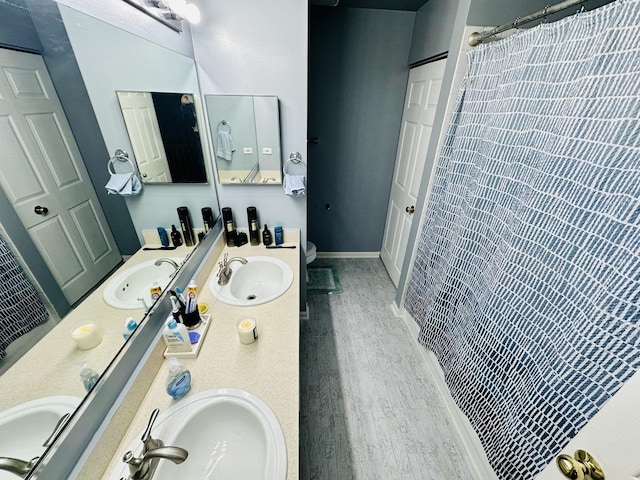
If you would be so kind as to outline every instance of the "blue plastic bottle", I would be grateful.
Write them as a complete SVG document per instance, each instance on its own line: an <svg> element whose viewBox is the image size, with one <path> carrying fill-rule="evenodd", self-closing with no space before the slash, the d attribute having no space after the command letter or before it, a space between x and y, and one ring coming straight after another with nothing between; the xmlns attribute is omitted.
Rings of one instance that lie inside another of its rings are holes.
<svg viewBox="0 0 640 480"><path fill-rule="evenodd" d="M190 371L182 367L176 357L173 357L168 360L169 375L167 381L166 391L173 399L178 400L185 396L191 390L191 376Z"/></svg>

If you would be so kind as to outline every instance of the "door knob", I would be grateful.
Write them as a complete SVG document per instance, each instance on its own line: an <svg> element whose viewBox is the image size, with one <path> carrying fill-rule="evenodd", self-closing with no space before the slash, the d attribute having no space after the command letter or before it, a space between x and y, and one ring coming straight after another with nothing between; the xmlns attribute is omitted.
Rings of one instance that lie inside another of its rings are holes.
<svg viewBox="0 0 640 480"><path fill-rule="evenodd" d="M34 212L39 215L46 215L48 212L48 207L36 206L34 208Z"/></svg>
<svg viewBox="0 0 640 480"><path fill-rule="evenodd" d="M412 214L414 213L415 209L416 208L412 205L411 207L407 206L405 210L406 210L407 213Z"/></svg>
<svg viewBox="0 0 640 480"><path fill-rule="evenodd" d="M594 458L589 453L584 450L577 450L572 457L566 454L559 455L556 459L556 463L558 468L565 478L573 480L605 480L605 476L600 466Z"/></svg>

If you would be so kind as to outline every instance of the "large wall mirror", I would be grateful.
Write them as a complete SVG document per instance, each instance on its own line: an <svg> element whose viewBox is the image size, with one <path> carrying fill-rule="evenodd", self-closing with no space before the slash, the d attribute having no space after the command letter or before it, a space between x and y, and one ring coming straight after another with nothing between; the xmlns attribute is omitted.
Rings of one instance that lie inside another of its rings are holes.
<svg viewBox="0 0 640 480"><path fill-rule="evenodd" d="M206 183L207 179L193 93L140 92L118 91L117 96L133 150L134 157L143 183Z"/></svg>
<svg viewBox="0 0 640 480"><path fill-rule="evenodd" d="M281 161L280 130L278 99L274 96L205 95L205 102L210 129L219 181L222 184L282 184Z"/></svg>
<svg viewBox="0 0 640 480"><path fill-rule="evenodd" d="M189 103L195 102L195 111L204 125L195 65L192 58L120 29L71 7L48 0L16 0L11 2L0 2L0 17L16 25L15 29L0 29L0 45L9 45L14 50L42 52L45 60L47 52L54 52L58 58L47 64L51 75L65 84L55 83L59 96L66 90L69 94L63 110L69 120L75 119L71 128L79 125L85 129L73 130L75 138L102 137L108 149L95 155L83 155L81 161L92 166L105 177L91 178L95 191L104 190L107 176L108 153L122 147L131 152L116 92L171 92L166 97L178 115L189 117L193 110ZM112 379L107 373L87 396L77 368L86 363L100 374L116 366L113 360L124 352L133 356L132 344L121 336L124 320L132 314L144 329L147 324L144 309L119 310L105 320L116 326L115 332L103 332L104 339L95 349L81 350L74 345L70 326L52 314L45 324L31 331L37 335L28 348L11 351L13 358L0 359L0 384L4 393L0 398L0 412L42 397L66 396L86 399L72 420L76 422L78 415L99 423L119 392L104 388ZM197 213L202 206L212 207L215 215L219 212L214 182L147 188L127 206L137 233L142 228L148 229L160 225L178 224L175 206L189 205L195 227L200 227ZM84 315L88 321L107 314L107 308L91 309L74 304L74 312ZM0 204L0 230L5 237L11 219ZM38 443L31 458L15 453L26 461L45 452L45 447ZM47 279L32 270L36 283L54 282L53 278ZM84 423L81 428L68 429L90 435L94 431ZM20 243L8 233L7 238L21 255ZM76 62L80 71L73 75L69 66ZM199 246L191 252L197 255L207 250ZM60 449L58 444L52 450L52 457L58 456ZM86 443L75 446L74 452L81 452ZM207 170L211 168L211 162L204 151ZM38 478L69 478L65 476L38 476ZM90 122L86 113L87 108L95 117ZM4 451L0 455L13 456L11 451ZM173 95L179 95L176 109ZM20 439L11 437L12 443L18 444ZM121 197L106 200L122 202ZM22 256L28 268L30 259ZM63 463L71 457L62 455ZM18 339L25 341L28 334ZM117 9L114 3L108 9ZM19 53L29 56L34 53Z"/></svg>

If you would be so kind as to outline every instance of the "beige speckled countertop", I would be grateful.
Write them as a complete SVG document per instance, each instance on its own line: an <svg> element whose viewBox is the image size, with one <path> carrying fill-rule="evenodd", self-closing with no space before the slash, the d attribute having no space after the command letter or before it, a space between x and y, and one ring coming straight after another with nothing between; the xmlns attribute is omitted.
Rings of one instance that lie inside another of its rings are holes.
<svg viewBox="0 0 640 480"><path fill-rule="evenodd" d="M287 480L298 479L299 407L299 230L285 230L285 243L298 245L296 249L267 249L263 246L224 247L222 254L228 252L230 256L272 256L287 262L294 272L293 284L282 296L268 303L252 307L234 307L218 301L211 295L208 284L217 272L216 268L207 273L208 280L199 282L199 303L206 302L209 306L208 313L212 315L211 324L197 359L180 359L181 363L190 370L192 377L192 389L186 397L202 391L223 387L243 389L261 398L274 412L282 427L287 447L288 471ZM164 390L168 371L162 366L141 404L132 406L138 410L102 479L109 479L114 471L121 468L121 459L132 443L138 441L154 408L159 408L162 413L176 403ZM251 345L244 345L239 342L236 328L239 321L246 317L254 318L258 324L259 339Z"/></svg>
<svg viewBox="0 0 640 480"><path fill-rule="evenodd" d="M125 319L131 316L139 321L144 315L144 309L123 310L111 307L103 299L103 293L107 282L105 281L65 317L37 344L32 348L0 378L0 388L3 393L0 397L0 412L27 401L54 395L70 395L82 398L86 393L80 379L78 365L86 363L101 374L124 343L122 333ZM77 348L71 334L73 330L88 321L94 321L103 334L103 341L93 349L84 351ZM114 275L137 264L156 258L167 257L186 257L194 248L182 246L174 250L165 251L157 250L145 251L141 249L119 268Z"/></svg>

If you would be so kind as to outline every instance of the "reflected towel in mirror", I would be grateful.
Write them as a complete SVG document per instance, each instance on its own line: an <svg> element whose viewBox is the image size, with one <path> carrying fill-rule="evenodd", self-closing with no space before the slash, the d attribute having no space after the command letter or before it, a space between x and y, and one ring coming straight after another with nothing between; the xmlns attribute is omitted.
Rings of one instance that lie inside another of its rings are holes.
<svg viewBox="0 0 640 480"><path fill-rule="evenodd" d="M233 157L233 153L236 150L233 141L233 139L230 132L218 129L217 134L217 143L216 156L227 161L232 161Z"/></svg>
<svg viewBox="0 0 640 480"><path fill-rule="evenodd" d="M111 173L110 180L105 186L109 194L116 194L124 196L130 196L139 194L142 188L140 180L135 173L125 173L121 174L115 173Z"/></svg>
<svg viewBox="0 0 640 480"><path fill-rule="evenodd" d="M294 175L284 174L283 184L283 188L286 194L292 196L304 196L306 192L306 177L303 175Z"/></svg>

